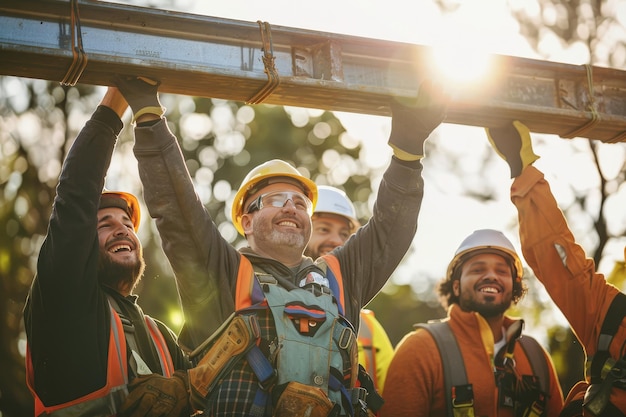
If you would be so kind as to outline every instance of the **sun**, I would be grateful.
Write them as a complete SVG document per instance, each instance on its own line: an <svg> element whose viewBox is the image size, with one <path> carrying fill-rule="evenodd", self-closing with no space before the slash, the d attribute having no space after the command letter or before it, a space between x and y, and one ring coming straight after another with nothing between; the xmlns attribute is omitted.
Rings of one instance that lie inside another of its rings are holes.
<svg viewBox="0 0 626 417"><path fill-rule="evenodd" d="M433 58L438 74L442 77L444 81L460 86L467 84L475 83L485 79L490 73L492 60L489 54L471 48L471 46L458 44L452 45L444 45L446 44L433 47Z"/></svg>

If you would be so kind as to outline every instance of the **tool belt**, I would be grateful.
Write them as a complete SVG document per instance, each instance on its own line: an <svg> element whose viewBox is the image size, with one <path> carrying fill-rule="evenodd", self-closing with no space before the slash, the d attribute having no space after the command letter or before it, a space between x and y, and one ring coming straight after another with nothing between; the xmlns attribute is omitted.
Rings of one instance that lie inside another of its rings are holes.
<svg viewBox="0 0 626 417"><path fill-rule="evenodd" d="M333 404L323 390L315 387L293 381L286 384L286 386L281 390L276 402L272 416L276 417L330 417L335 409L337 412L333 415L338 415L338 410Z"/></svg>
<svg viewBox="0 0 626 417"><path fill-rule="evenodd" d="M325 291L309 291L307 286L289 291L266 279L263 282L263 291L277 334L276 339L268 343L262 336L258 321L256 307L235 312L212 336L190 355L196 366L188 371L192 404L196 410L204 410L218 390L218 386L238 362L244 358L255 375L259 385L249 412L251 417L307 417L339 417L343 416L364 417L368 415L368 400L372 399L372 405L382 405L382 398L377 403L375 390L368 395L367 386L356 386L358 371L356 336L351 324L338 313L338 309L333 297Z"/></svg>
<svg viewBox="0 0 626 417"><path fill-rule="evenodd" d="M233 314L217 332L190 355L192 361L200 358L195 367L188 371L192 403L196 409L203 410L207 399L220 378L227 373L238 360L249 351L259 337L260 333L257 319L255 315L237 315Z"/></svg>

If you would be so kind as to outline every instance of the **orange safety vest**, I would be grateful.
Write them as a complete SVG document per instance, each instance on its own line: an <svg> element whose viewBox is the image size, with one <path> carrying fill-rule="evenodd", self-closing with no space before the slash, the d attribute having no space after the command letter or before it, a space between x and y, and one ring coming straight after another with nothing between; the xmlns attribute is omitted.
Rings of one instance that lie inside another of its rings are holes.
<svg viewBox="0 0 626 417"><path fill-rule="evenodd" d="M238 311L248 308L254 305L267 305L264 294L256 277L251 263L245 256L241 256L241 259L238 273L235 298L235 310ZM345 316L345 297L341 272L339 262L337 258L331 255L326 255L322 257L332 274L329 274L329 286L338 304L339 313Z"/></svg>
<svg viewBox="0 0 626 417"><path fill-rule="evenodd" d="M26 360L27 385L35 400L35 416L66 417L76 417L88 415L109 416L115 416L118 410L128 394L128 367L126 339L123 326L119 314L110 306L111 321L108 352L107 381L103 387L93 392L71 401L53 406L47 406L41 401L34 388L34 373L30 351L27 345ZM171 376L174 371L173 361L166 343L155 321L150 316L145 316L147 326L157 351L164 376Z"/></svg>

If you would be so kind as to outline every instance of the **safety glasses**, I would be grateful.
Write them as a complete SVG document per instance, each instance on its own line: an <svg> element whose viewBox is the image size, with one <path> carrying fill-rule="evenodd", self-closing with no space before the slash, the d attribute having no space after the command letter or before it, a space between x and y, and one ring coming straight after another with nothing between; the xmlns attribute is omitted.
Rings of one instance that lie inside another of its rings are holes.
<svg viewBox="0 0 626 417"><path fill-rule="evenodd" d="M255 211L263 209L265 207L273 207L280 208L284 207L289 199L293 203L296 209L305 211L310 215L312 215L312 203L310 199L303 194L296 192L289 192L277 191L260 195L260 196L250 203L246 212L247 213L251 213Z"/></svg>

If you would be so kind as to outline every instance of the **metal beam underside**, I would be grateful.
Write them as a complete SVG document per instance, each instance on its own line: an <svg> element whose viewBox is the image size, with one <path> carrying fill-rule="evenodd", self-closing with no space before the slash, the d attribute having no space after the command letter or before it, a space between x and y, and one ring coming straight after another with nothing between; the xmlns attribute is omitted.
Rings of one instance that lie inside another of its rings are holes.
<svg viewBox="0 0 626 417"><path fill-rule="evenodd" d="M263 103L390 116L389 102L393 97L413 97L422 81L437 74L432 67L432 50L425 46L219 18L97 1L76 2L78 13L71 19L71 2L54 0L0 0L0 74L73 83L112 85L115 73L147 76L161 80L163 92L224 99L255 103L259 92L267 92ZM450 91L453 98L445 122L473 126L497 126L514 119L522 120L533 132L555 134L564 137L585 137L606 142L626 142L626 71L601 67L581 66L493 54L490 59L494 71L486 82L473 84L470 88L453 87ZM72 39L76 48L81 40L84 54L72 53ZM86 56L86 67L76 75L77 66Z"/></svg>

